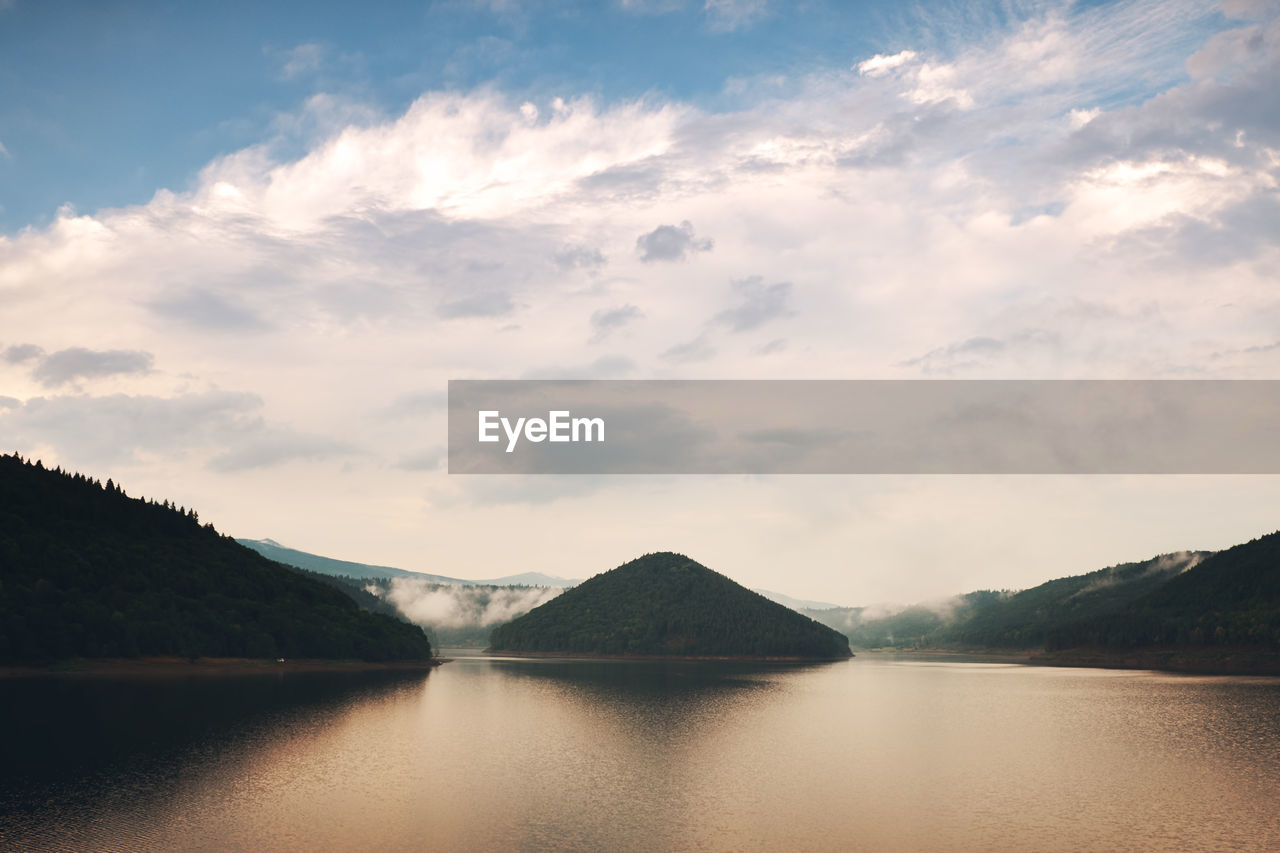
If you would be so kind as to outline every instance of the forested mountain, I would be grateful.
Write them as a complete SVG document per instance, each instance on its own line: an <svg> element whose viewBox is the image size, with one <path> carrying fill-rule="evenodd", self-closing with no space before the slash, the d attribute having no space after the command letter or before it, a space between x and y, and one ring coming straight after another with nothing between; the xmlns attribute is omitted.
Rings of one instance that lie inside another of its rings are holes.
<svg viewBox="0 0 1280 853"><path fill-rule="evenodd" d="M1189 646L1250 647L1280 649L1280 531L1216 553L1128 604L1119 611L1061 625L1048 632L1046 645L1051 649L1091 646L1126 649L1148 646Z"/></svg>
<svg viewBox="0 0 1280 853"><path fill-rule="evenodd" d="M1180 552L1156 557L1146 561L1118 565L1082 575L1053 580L1014 594L990 599L933 632L930 642L959 646L1020 649L1045 647L1049 636L1072 625L1118 613L1208 557L1209 552Z"/></svg>
<svg viewBox="0 0 1280 853"><path fill-rule="evenodd" d="M1122 564L1083 575L1054 580L1020 592L975 592L937 605L911 607L890 615L868 618L864 609L810 610L809 615L845 633L857 648L889 647L1063 651L1083 648L1118 651L1148 648L1175 649L1241 649L1280 650L1280 536L1278 532L1220 552L1178 552L1135 563Z"/></svg>
<svg viewBox="0 0 1280 853"><path fill-rule="evenodd" d="M847 639L835 631L748 589L682 555L666 552L646 555L588 580L509 623L493 630L490 647L496 651L691 656L779 657L828 660L850 657Z"/></svg>
<svg viewBox="0 0 1280 853"><path fill-rule="evenodd" d="M198 520L195 511L128 497L118 486L28 463L16 456L0 456L0 661L35 662L75 657L121 657L162 655L272 658L276 657L384 660L427 660L433 653L422 630L384 615L362 611L347 594L248 550Z"/></svg>

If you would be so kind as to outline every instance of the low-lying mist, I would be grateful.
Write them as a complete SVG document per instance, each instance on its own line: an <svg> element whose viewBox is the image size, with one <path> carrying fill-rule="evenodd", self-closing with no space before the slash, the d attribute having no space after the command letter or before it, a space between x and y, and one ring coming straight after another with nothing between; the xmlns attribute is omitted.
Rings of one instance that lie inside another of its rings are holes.
<svg viewBox="0 0 1280 853"><path fill-rule="evenodd" d="M433 632L444 642L487 636L487 630L510 621L559 595L564 589L553 587L507 586L442 584L419 579L398 577L385 581L370 582L364 589L393 605L406 619Z"/></svg>

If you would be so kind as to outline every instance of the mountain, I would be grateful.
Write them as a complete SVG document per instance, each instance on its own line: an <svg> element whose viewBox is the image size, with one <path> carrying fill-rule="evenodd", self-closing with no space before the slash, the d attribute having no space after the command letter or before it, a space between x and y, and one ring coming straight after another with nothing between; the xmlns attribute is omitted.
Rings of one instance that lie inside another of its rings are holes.
<svg viewBox="0 0 1280 853"><path fill-rule="evenodd" d="M810 616L844 633L855 647L881 647L1030 652L1044 662L1078 665L1125 666L1207 672L1280 672L1280 531L1219 552L1183 551L1056 580L1019 592L980 591L930 605L919 605L888 614L863 608L810 611Z"/></svg>
<svg viewBox="0 0 1280 853"><path fill-rule="evenodd" d="M591 578L507 624L496 628L491 635L491 650L498 651L615 655L712 656L830 660L851 657L846 638L837 632L760 595L682 555L664 552L649 554Z"/></svg>
<svg viewBox="0 0 1280 853"><path fill-rule="evenodd" d="M421 629L390 617L361 610L347 594L255 553L200 522L194 511L128 497L118 486L28 463L16 456L0 456L0 661L45 662L74 657L124 657L147 656L428 660L433 656L430 642Z"/></svg>
<svg viewBox="0 0 1280 853"><path fill-rule="evenodd" d="M1041 648L1046 646L1049 636L1072 625L1117 614L1208 558L1211 553L1195 551L1166 554L1144 561L1117 565L1082 575L1053 580L1016 594L990 597L933 633L929 642L958 646L997 648Z"/></svg>
<svg viewBox="0 0 1280 853"><path fill-rule="evenodd" d="M434 583L449 584L497 586L523 585L534 586L570 587L579 584L579 580L562 578L535 572L528 572L495 579L476 580L456 578L383 566L365 564L329 558L285 547L270 538L257 540L240 538L236 541L270 559L310 571L333 576L363 579L378 579L400 577L414 578Z"/></svg>
<svg viewBox="0 0 1280 853"><path fill-rule="evenodd" d="M320 574L361 579L369 578L422 577L433 580L442 581L438 576L426 575L390 567L364 564L328 558L285 547L270 538L258 540L236 538L238 543L272 560Z"/></svg>
<svg viewBox="0 0 1280 853"><path fill-rule="evenodd" d="M493 628L532 609L544 596L529 597L516 587L570 588L582 581L529 572L485 580L462 579L383 566L333 559L289 548L272 539L241 539L235 541L271 559L312 573L351 595L363 609L400 614L424 628L437 646L480 648L486 645ZM799 600L780 593L760 589L754 591L773 601L800 612L836 609L837 605L823 602ZM420 581L421 586L400 590L394 597L401 607L390 604L390 585L378 582L398 578ZM414 606L414 601L431 596L433 607ZM465 587L469 592L463 593L456 587Z"/></svg>
<svg viewBox="0 0 1280 853"><path fill-rule="evenodd" d="M1053 646L1052 637L1073 626L1116 615L1212 556L1212 552L1195 551L1164 554L1145 561L1120 564L1085 574L1052 580L1024 591L976 591L939 602L919 604L886 614L882 609L858 608L806 611L808 615L844 633L855 647L870 648L895 646L970 649L1037 649Z"/></svg>
<svg viewBox="0 0 1280 853"><path fill-rule="evenodd" d="M1280 530L1249 542L1213 554L1115 612L1072 621L1049 630L1046 645L1054 650L1086 646L1119 649L1129 649L1154 646L1203 648L1224 647L1280 650Z"/></svg>

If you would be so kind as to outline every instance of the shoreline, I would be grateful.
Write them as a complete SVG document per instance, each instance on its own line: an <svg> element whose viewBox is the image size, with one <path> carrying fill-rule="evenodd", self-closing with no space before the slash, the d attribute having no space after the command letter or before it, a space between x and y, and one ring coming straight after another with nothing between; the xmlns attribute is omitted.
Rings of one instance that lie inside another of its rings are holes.
<svg viewBox="0 0 1280 853"><path fill-rule="evenodd" d="M1003 663L1039 666L1148 671L1201 675L1239 675L1280 676L1280 652L1244 649L1179 649L1157 648L1118 651L1106 649L1086 648L1047 652L1039 649L1021 650L921 649L883 649L863 650L862 654L873 658L878 656L941 660L978 663Z"/></svg>
<svg viewBox="0 0 1280 853"><path fill-rule="evenodd" d="M248 675L276 675L306 673L393 671L427 671L449 661L445 657L422 661L381 661L306 659L195 658L164 657L77 659L42 665L0 665L0 678L55 678L64 677L153 678L214 677Z"/></svg>
<svg viewBox="0 0 1280 853"><path fill-rule="evenodd" d="M610 654L604 654L581 652L551 652L517 651L483 649L479 652L486 657L504 657L538 659L611 660L655 661L710 661L764 663L829 663L850 660L856 656L822 658L794 656L704 655Z"/></svg>

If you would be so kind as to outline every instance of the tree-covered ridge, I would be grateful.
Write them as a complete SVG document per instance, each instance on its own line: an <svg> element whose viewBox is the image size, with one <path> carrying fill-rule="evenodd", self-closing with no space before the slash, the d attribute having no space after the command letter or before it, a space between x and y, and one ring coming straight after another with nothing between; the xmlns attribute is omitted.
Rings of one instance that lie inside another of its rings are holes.
<svg viewBox="0 0 1280 853"><path fill-rule="evenodd" d="M844 632L855 646L869 648L894 646L920 648L1040 650L1057 651L1085 648L1123 650L1150 648L1181 649L1280 649L1280 535L1279 531L1220 552L1180 552L1051 581L1021 592L977 592L934 606L915 606L890 615L867 618L863 608L811 611L812 616Z"/></svg>
<svg viewBox="0 0 1280 853"><path fill-rule="evenodd" d="M1131 603L1148 595L1209 556L1209 552L1181 552L1156 557L1149 560L1117 565L1081 575L1052 580L1038 586L991 600L983 606L971 609L963 618L940 627L931 637L932 642L957 646L1020 649L1046 647L1054 634L1079 623L1120 613Z"/></svg>
<svg viewBox="0 0 1280 853"><path fill-rule="evenodd" d="M1280 531L1216 553L1143 596L1131 601L1119 612L1076 621L1048 632L1046 646L1052 650L1089 646L1124 649L1148 646L1179 647L1244 647L1280 649Z"/></svg>
<svg viewBox="0 0 1280 853"><path fill-rule="evenodd" d="M432 656L431 644L420 629L380 614L364 612L345 593L264 558L198 521L195 511L129 497L116 485L30 463L15 456L0 456L0 660L12 662L48 661L74 657L188 656L394 660L426 660Z"/></svg>
<svg viewBox="0 0 1280 853"><path fill-rule="evenodd" d="M651 553L590 579L496 630L491 635L491 649L504 651L636 655L778 657L833 659L850 657L847 639L832 629L776 603L678 553Z"/></svg>

